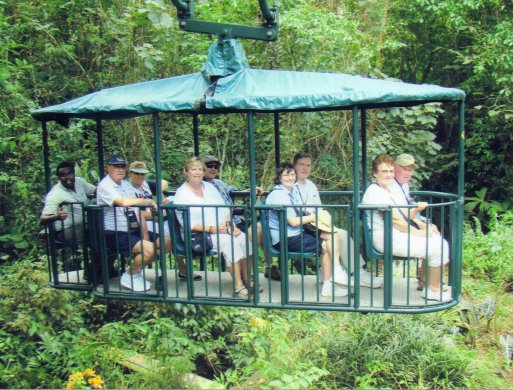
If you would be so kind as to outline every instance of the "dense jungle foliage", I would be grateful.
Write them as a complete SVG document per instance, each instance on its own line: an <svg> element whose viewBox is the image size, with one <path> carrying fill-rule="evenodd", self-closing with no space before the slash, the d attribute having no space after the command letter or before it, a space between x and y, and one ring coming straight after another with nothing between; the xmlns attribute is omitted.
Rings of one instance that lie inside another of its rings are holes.
<svg viewBox="0 0 513 390"><path fill-rule="evenodd" d="M195 370L228 386L313 387L504 387L511 378L511 357L501 349L511 330L511 228L513 161L513 2L496 0L275 0L280 9L280 31L277 43L242 41L252 68L340 72L461 88L466 91L466 192L469 223L465 237L465 292L468 302L457 310L431 316L357 316L326 313L242 311L236 309L149 305L98 301L85 295L46 288L45 261L37 221L45 191L40 124L31 119L30 111L108 87L200 71L213 37L179 31L175 11L169 0L0 0L0 262L2 272L0 322L0 387L63 387L69 374L92 366L105 378L108 387L185 387L176 373ZM369 157L385 151L395 154L402 150L414 154L419 164L416 186L428 189L455 190L457 135L452 107L433 104L404 109L369 112ZM349 117L344 113L282 114L282 159L288 159L298 150L307 150L315 156L313 177L322 189L345 189L352 185L352 138ZM217 154L223 161L222 179L244 188L248 181L244 117L233 115L200 119L201 154ZM52 169L63 159L76 161L79 174L92 182L98 181L95 123L75 120L68 128L50 124L50 158ZM162 114L162 169L174 188L182 181L182 162L193 153L190 117ZM149 118L120 122L104 122L106 153L121 150L131 159L152 160L153 142ZM196 0L196 12L200 19L250 25L258 23L258 1ZM260 184L268 188L273 176L272 117L257 116L257 167ZM164 366L154 378L126 372L115 364L117 350L152 355ZM498 308L490 318L490 298Z"/></svg>

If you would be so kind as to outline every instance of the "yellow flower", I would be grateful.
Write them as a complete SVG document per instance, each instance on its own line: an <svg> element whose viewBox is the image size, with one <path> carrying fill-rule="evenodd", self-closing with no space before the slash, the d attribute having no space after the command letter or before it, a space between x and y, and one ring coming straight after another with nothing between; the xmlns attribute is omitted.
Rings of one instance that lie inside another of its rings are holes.
<svg viewBox="0 0 513 390"><path fill-rule="evenodd" d="M70 380L67 385L66 388L68 390L74 389L73 388L75 384L75 382L71 380Z"/></svg>
<svg viewBox="0 0 513 390"><path fill-rule="evenodd" d="M101 376L95 376L89 379L88 378L88 382L93 388L97 389L100 389L103 383Z"/></svg>
<svg viewBox="0 0 513 390"><path fill-rule="evenodd" d="M77 372L77 373L70 375L69 380L72 381L79 381L84 379L84 375L80 372Z"/></svg>
<svg viewBox="0 0 513 390"><path fill-rule="evenodd" d="M90 377L95 376L95 371L94 371L91 369L87 369L83 371L83 375L86 377Z"/></svg>

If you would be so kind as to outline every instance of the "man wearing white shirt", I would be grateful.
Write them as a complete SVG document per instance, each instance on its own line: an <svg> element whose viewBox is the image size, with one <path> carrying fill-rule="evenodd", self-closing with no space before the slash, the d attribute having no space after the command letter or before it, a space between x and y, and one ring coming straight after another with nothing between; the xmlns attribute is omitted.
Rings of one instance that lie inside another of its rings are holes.
<svg viewBox="0 0 513 390"><path fill-rule="evenodd" d="M322 205L318 189L314 183L307 178L310 176L312 165L312 158L309 153L301 152L297 152L293 160L294 169L296 173L296 184L298 191L298 197L300 202L305 205L309 205L318 206ZM344 275L344 280L348 280L347 270L350 269L354 273L355 269L354 262L355 257L354 248L354 243L351 237L348 237L348 232L343 229L338 229L337 233L340 244L340 254ZM371 274L362 267L365 263L363 258L360 254L360 284L363 286L377 288L381 287L383 283L382 279L377 277L373 278ZM308 212L315 212L315 208L311 208Z"/></svg>
<svg viewBox="0 0 513 390"><path fill-rule="evenodd" d="M131 230L128 225L127 213L133 217L138 218L138 209L130 206L145 205L156 208L155 202L151 199L145 199L137 198L134 187L125 179L127 163L125 157L119 154L115 154L110 156L107 162L108 175L99 183L97 193L97 204L109 206L104 209L104 226L107 245L111 251L118 251L127 257L131 252L133 256L133 263L131 269L124 273L121 278L121 285L136 292L145 291L151 289L151 283L144 280L142 273L143 261L145 266L153 261L154 253L153 243L149 240L149 236L145 223L140 223L143 237L140 236L139 228Z"/></svg>
<svg viewBox="0 0 513 390"><path fill-rule="evenodd" d="M56 171L59 181L46 196L45 203L40 219L40 224L54 223L57 238L67 244L75 245L83 241L85 232L83 217L83 206L87 201L87 197L94 194L96 190L95 186L86 182L81 178L75 176L74 165L66 161L60 163L57 167Z"/></svg>
<svg viewBox="0 0 513 390"><path fill-rule="evenodd" d="M389 188L393 197L397 204L411 205L415 204L415 200L411 197L409 183L414 173L415 166L416 166L414 157L406 152L396 157L394 168L394 179ZM425 265L423 261L418 278L419 280L417 289L422 291L425 277ZM429 222L426 218L418 214L415 219L416 224L425 225ZM433 233L439 233L438 228L433 223L428 226Z"/></svg>

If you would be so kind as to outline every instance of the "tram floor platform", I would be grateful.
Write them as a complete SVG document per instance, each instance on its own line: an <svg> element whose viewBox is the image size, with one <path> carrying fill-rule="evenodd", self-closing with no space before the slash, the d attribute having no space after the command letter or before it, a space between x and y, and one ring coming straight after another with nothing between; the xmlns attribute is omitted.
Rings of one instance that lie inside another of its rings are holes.
<svg viewBox="0 0 513 390"><path fill-rule="evenodd" d="M263 274L259 274L259 279L264 290L259 296L258 307L292 304L304 305L353 306L357 289L351 285L351 293L344 297L321 297L321 291L322 285L315 275L289 274L289 287L282 300L281 282L264 278ZM243 301L232 293L235 289L229 273L216 271L194 271L202 276L203 280L194 282L191 296L193 300L202 301ZM416 278L404 278L396 268L392 282L390 305L400 307L423 307L440 303L435 301L426 301L416 289ZM102 285L97 286L97 292L102 295L125 296L132 295L154 297L162 297L162 291L155 290L156 282L156 269L145 269L145 276L152 284L152 289L142 293L135 293L121 286L118 276L109 280L108 294ZM372 289L367 287L359 287L359 308L384 308L384 301L385 287ZM177 272L172 269L167 271L168 293L168 299L172 300L178 298L186 299L188 295L187 282L183 280L177 280ZM60 283L69 284L88 284L83 278L83 270L60 273L59 278Z"/></svg>

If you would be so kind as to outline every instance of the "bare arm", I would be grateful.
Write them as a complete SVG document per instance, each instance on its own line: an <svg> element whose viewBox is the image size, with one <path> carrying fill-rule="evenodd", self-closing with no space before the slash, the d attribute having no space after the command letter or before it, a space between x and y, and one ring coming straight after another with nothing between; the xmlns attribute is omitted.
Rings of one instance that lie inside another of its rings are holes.
<svg viewBox="0 0 513 390"><path fill-rule="evenodd" d="M129 198L117 197L119 198L114 199L114 205L124 207L129 207L137 205L145 205L156 208L156 203L151 199Z"/></svg>
<svg viewBox="0 0 513 390"><path fill-rule="evenodd" d="M214 225L206 225L204 226L200 224L196 224L192 226L192 231L195 232L205 232L213 234L220 233L228 233L229 231L229 227L223 224L218 226Z"/></svg>
<svg viewBox="0 0 513 390"><path fill-rule="evenodd" d="M292 217L287 219L287 223L291 226L293 227L297 227L306 224L306 223L315 222L315 218L316 218L315 214L312 214L300 217Z"/></svg>
<svg viewBox="0 0 513 390"><path fill-rule="evenodd" d="M46 224L57 221L64 221L67 217L68 215L66 211L65 212L62 208L57 212L59 213L51 214L43 214L40 216L39 223L42 224Z"/></svg>

